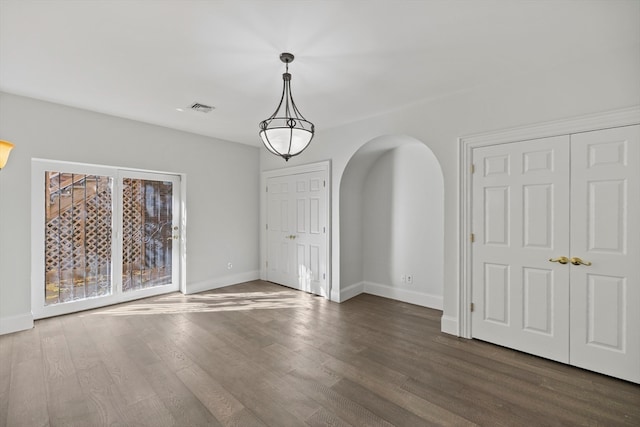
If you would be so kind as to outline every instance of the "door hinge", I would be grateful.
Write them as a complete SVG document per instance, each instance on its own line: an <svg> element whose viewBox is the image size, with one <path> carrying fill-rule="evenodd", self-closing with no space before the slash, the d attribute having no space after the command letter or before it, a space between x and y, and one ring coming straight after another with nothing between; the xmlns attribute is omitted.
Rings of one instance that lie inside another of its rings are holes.
<svg viewBox="0 0 640 427"><path fill-rule="evenodd" d="M327 279L326 278L326 274L324 272L323 274L323 280Z"/></svg>
<svg viewBox="0 0 640 427"><path fill-rule="evenodd" d="M475 242L475 237L474 233L471 233L470 236L470 240L472 243Z"/></svg>
<svg viewBox="0 0 640 427"><path fill-rule="evenodd" d="M265 264L268 269L268 261L266 261Z"/></svg>
<svg viewBox="0 0 640 427"><path fill-rule="evenodd" d="M470 311L473 312L474 312L474 303L470 303Z"/></svg>
<svg viewBox="0 0 640 427"><path fill-rule="evenodd" d="M472 163L470 167L470 171L472 175L473 174L475 173L475 165Z"/></svg>
<svg viewBox="0 0 640 427"><path fill-rule="evenodd" d="M265 224L265 227L267 231L268 229L268 224Z"/></svg>
<svg viewBox="0 0 640 427"><path fill-rule="evenodd" d="M268 192L268 186L265 187L265 192Z"/></svg>
<svg viewBox="0 0 640 427"><path fill-rule="evenodd" d="M326 233L326 227L323 227L323 233Z"/></svg>
<svg viewBox="0 0 640 427"><path fill-rule="evenodd" d="M326 187L326 182L327 181L323 180L323 187Z"/></svg>

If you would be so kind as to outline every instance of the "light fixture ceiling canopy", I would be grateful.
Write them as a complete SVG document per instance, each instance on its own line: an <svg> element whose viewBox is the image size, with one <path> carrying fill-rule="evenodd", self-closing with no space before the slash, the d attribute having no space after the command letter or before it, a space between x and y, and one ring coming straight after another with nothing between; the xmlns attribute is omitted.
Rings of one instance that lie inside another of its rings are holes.
<svg viewBox="0 0 640 427"><path fill-rule="evenodd" d="M265 147L272 153L281 157L287 161L292 157L298 155L307 148L314 134L314 125L303 117L292 98L291 89L291 75L288 71L288 66L295 58L293 54L285 52L280 55L280 60L286 64L286 70L283 74L283 89L281 99L274 113L268 118L259 123L260 130L259 134Z"/></svg>

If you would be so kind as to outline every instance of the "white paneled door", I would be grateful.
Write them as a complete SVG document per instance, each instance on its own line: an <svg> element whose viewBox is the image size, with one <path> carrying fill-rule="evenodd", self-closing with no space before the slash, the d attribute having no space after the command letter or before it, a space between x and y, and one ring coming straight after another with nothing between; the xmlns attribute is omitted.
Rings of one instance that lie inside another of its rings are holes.
<svg viewBox="0 0 640 427"><path fill-rule="evenodd" d="M640 126L630 126L621 128L498 145L474 149L473 202L473 293L472 332L473 337L640 383L640 181Z"/></svg>
<svg viewBox="0 0 640 427"><path fill-rule="evenodd" d="M640 383L640 125L573 135L571 139L571 256L581 258L583 265L574 258L575 265L570 263L571 277L571 364Z"/></svg>
<svg viewBox="0 0 640 427"><path fill-rule="evenodd" d="M473 302L472 325L474 337L563 362L568 362L569 332L569 269L564 265L548 259L569 255L569 190L568 185L569 136L492 146L474 150L475 173L473 177L473 227L475 238L473 249Z"/></svg>
<svg viewBox="0 0 640 427"><path fill-rule="evenodd" d="M270 177L267 181L267 280L318 295L327 296L327 200L326 171L319 171L291 175Z"/></svg>

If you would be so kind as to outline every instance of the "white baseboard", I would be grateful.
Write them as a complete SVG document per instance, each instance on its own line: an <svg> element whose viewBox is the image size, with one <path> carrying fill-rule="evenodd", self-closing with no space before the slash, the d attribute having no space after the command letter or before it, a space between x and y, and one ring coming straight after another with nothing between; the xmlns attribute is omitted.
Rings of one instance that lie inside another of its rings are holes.
<svg viewBox="0 0 640 427"><path fill-rule="evenodd" d="M18 315L1 317L0 320L0 335L2 335L20 331L30 329L34 327L34 320L31 312Z"/></svg>
<svg viewBox="0 0 640 427"><path fill-rule="evenodd" d="M199 282L187 284L185 294L192 294L215 289L232 285L242 283L259 279L260 271L258 270L215 278Z"/></svg>
<svg viewBox="0 0 640 427"><path fill-rule="evenodd" d="M398 288L371 282L364 282L364 292L374 295L392 299L413 304L435 309L442 310L443 304L443 300L442 296L437 296L405 289Z"/></svg>
<svg viewBox="0 0 640 427"><path fill-rule="evenodd" d="M364 292L364 282L360 282L348 286L340 290L339 294L339 298L337 302L343 302L360 294Z"/></svg>
<svg viewBox="0 0 640 427"><path fill-rule="evenodd" d="M441 332L457 336L460 336L458 326L458 320L456 317L443 315L441 318Z"/></svg>
<svg viewBox="0 0 640 427"><path fill-rule="evenodd" d="M335 286L333 287L332 288L330 294L330 301L334 302L339 303L341 302L340 297L340 292Z"/></svg>

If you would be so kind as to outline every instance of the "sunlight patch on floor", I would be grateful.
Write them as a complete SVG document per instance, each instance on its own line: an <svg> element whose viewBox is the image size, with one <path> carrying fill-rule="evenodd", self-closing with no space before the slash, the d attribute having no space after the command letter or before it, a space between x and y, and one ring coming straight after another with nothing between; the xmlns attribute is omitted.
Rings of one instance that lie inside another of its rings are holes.
<svg viewBox="0 0 640 427"><path fill-rule="evenodd" d="M282 292L258 292L236 293L205 294L191 295L173 294L140 303L132 303L110 307L92 312L87 315L105 315L120 316L166 314L176 314L206 312L239 311L306 307L310 302L308 298L304 298L305 294L295 291L284 291Z"/></svg>

